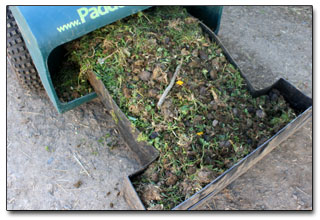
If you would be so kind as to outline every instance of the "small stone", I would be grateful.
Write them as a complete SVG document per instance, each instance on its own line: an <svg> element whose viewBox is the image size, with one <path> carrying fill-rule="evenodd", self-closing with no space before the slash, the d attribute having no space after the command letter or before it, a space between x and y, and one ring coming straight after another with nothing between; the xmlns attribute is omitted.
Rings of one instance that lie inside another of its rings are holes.
<svg viewBox="0 0 320 220"><path fill-rule="evenodd" d="M147 71L143 71L139 74L139 78L144 81L148 81L151 75L151 73Z"/></svg>
<svg viewBox="0 0 320 220"><path fill-rule="evenodd" d="M217 110L218 108L218 106L216 102L215 101L211 101L210 104L213 110Z"/></svg>
<svg viewBox="0 0 320 220"><path fill-rule="evenodd" d="M161 200L160 189L157 187L153 185L148 185L142 195L142 199L145 201L156 200Z"/></svg>
<svg viewBox="0 0 320 220"><path fill-rule="evenodd" d="M254 108L250 106L250 107L247 108L248 112L251 114L255 112L255 109Z"/></svg>
<svg viewBox="0 0 320 220"><path fill-rule="evenodd" d="M231 142L229 140L227 141L220 141L219 143L219 147L222 148L226 148L226 149L230 147L231 146Z"/></svg>
<svg viewBox="0 0 320 220"><path fill-rule="evenodd" d="M157 96L159 93L154 89L150 89L148 92L149 97L156 98L154 97L158 97Z"/></svg>
<svg viewBox="0 0 320 220"><path fill-rule="evenodd" d="M199 91L199 92L201 95L205 95L207 92L207 91L206 87L204 87L202 86Z"/></svg>
<svg viewBox="0 0 320 220"><path fill-rule="evenodd" d="M200 61L197 59L199 58L196 59L191 61L188 65L188 66L192 68L197 67L201 66L200 65Z"/></svg>
<svg viewBox="0 0 320 220"><path fill-rule="evenodd" d="M197 178L200 183L208 184L209 183L215 178L214 172L213 172L209 170L204 169L200 170L197 174Z"/></svg>
<svg viewBox="0 0 320 220"><path fill-rule="evenodd" d="M78 188L82 185L82 181L80 179L78 182L74 184L75 189L76 188Z"/></svg>
<svg viewBox="0 0 320 220"><path fill-rule="evenodd" d="M190 175L194 174L197 170L195 167L190 167L187 169L187 173Z"/></svg>
<svg viewBox="0 0 320 220"><path fill-rule="evenodd" d="M112 207L113 209L114 205L111 201L110 206L111 209Z"/></svg>
<svg viewBox="0 0 320 220"><path fill-rule="evenodd" d="M186 196L186 198L190 197L193 193L194 195L193 185L191 181L187 178L182 182L181 182L179 187L184 195Z"/></svg>
<svg viewBox="0 0 320 220"><path fill-rule="evenodd" d="M239 115L238 114L238 112L237 108L233 108L232 111L235 116Z"/></svg>
<svg viewBox="0 0 320 220"><path fill-rule="evenodd" d="M164 41L166 45L167 44L170 42L170 38L168 37L166 37Z"/></svg>
<svg viewBox="0 0 320 220"><path fill-rule="evenodd" d="M209 73L211 79L213 80L217 79L217 70L211 70Z"/></svg>
<svg viewBox="0 0 320 220"><path fill-rule="evenodd" d="M220 68L220 63L219 58L216 58L211 61L212 63L212 68L215 70L219 70Z"/></svg>
<svg viewBox="0 0 320 220"><path fill-rule="evenodd" d="M225 140L224 146L228 148L232 145L231 144L230 140L226 141Z"/></svg>
<svg viewBox="0 0 320 220"><path fill-rule="evenodd" d="M192 125L189 120L185 120L187 121L184 121L184 125L187 127L193 126Z"/></svg>
<svg viewBox="0 0 320 220"><path fill-rule="evenodd" d="M248 118L246 121L248 127L251 127L253 124L252 120Z"/></svg>
<svg viewBox="0 0 320 220"><path fill-rule="evenodd" d="M166 185L170 186L175 185L178 179L177 176L176 176L172 174L173 175L169 175L171 176L167 179L166 184Z"/></svg>
<svg viewBox="0 0 320 220"><path fill-rule="evenodd" d="M148 136L152 139L153 139L159 136L160 135L156 132L154 132L150 134L152 135Z"/></svg>
<svg viewBox="0 0 320 220"><path fill-rule="evenodd" d="M208 58L208 56L206 52L202 50L200 50L199 53L201 59L203 60L207 60Z"/></svg>
<svg viewBox="0 0 320 220"><path fill-rule="evenodd" d="M207 119L210 120L214 119L214 116L210 113L207 114Z"/></svg>
<svg viewBox="0 0 320 220"><path fill-rule="evenodd" d="M147 208L147 210L163 210L164 209L163 204L155 204L157 205Z"/></svg>
<svg viewBox="0 0 320 220"><path fill-rule="evenodd" d="M147 176L151 176L154 172L155 174L155 166L156 165L152 164L146 169L144 174Z"/></svg>
<svg viewBox="0 0 320 220"><path fill-rule="evenodd" d="M192 51L192 55L195 57L199 56L198 55L198 50L196 49Z"/></svg>
<svg viewBox="0 0 320 220"><path fill-rule="evenodd" d="M266 114L262 109L261 111L260 109L256 111L256 116L259 118L263 118L267 115Z"/></svg>
<svg viewBox="0 0 320 220"><path fill-rule="evenodd" d="M217 124L218 126L218 123L219 121L215 119L216 120L213 120L212 125L214 128Z"/></svg>
<svg viewBox="0 0 320 220"><path fill-rule="evenodd" d="M214 163L214 161L208 156L207 155L204 159L204 164L207 165L213 165Z"/></svg>
<svg viewBox="0 0 320 220"><path fill-rule="evenodd" d="M158 173L153 173L151 176L151 180L156 183L157 181L158 183L159 177Z"/></svg>

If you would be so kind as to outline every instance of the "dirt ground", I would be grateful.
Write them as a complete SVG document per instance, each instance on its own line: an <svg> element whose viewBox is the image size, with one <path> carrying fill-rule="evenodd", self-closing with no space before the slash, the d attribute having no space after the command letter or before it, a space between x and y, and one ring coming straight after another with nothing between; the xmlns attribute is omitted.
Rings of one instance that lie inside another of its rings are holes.
<svg viewBox="0 0 320 220"><path fill-rule="evenodd" d="M122 178L138 168L119 136L115 132L112 120L98 100L83 105L64 114L58 114L45 94L38 95L27 93L20 88L16 78L8 67L7 76L7 210L90 210L129 209L121 194ZM219 36L225 45L256 88L266 87L281 77L287 79L310 97L312 93L312 9L308 7L236 7L224 7ZM312 122L310 121L297 132L247 172L200 208L207 210L277 210L312 209ZM117 146L114 150L107 147L107 142L115 142ZM105 138L108 133L112 137Z"/></svg>

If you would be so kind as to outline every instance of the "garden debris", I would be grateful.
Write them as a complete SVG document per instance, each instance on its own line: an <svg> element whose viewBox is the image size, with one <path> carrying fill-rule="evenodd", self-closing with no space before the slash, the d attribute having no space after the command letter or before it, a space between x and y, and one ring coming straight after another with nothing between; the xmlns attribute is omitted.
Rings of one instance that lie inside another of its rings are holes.
<svg viewBox="0 0 320 220"><path fill-rule="evenodd" d="M167 180L166 183L166 185L171 186L175 184L176 184L177 180L178 180L177 176L176 176L173 174L171 174Z"/></svg>
<svg viewBox="0 0 320 220"><path fill-rule="evenodd" d="M157 187L153 185L148 185L144 191L143 196L142 194L142 198L144 201L157 200L161 200L160 189Z"/></svg>
<svg viewBox="0 0 320 220"><path fill-rule="evenodd" d="M264 118L266 115L266 113L262 110L257 110L256 112L256 116L260 118Z"/></svg>
<svg viewBox="0 0 320 220"><path fill-rule="evenodd" d="M82 181L81 180L77 181L73 186L76 188L78 188L82 185Z"/></svg>
<svg viewBox="0 0 320 220"><path fill-rule="evenodd" d="M158 173L155 173L151 174L151 180L156 183L158 182L159 178L159 174Z"/></svg>
<svg viewBox="0 0 320 220"><path fill-rule="evenodd" d="M177 67L173 77L172 78L169 85L168 86L165 90L157 104L157 107L160 108L166 97L173 86L176 78L180 70L182 63L182 59L180 63Z"/></svg>
<svg viewBox="0 0 320 220"><path fill-rule="evenodd" d="M295 117L295 113L277 90L273 90L268 94L253 98L249 92L245 81L238 70L228 60L219 46L210 40L207 34L202 32L198 20L190 16L184 8L176 6L152 8L131 16L93 32L87 36L74 41L70 58L80 69L81 77L85 76L85 71L93 71L101 80L119 107L141 133L139 137L159 150L159 158L155 161L143 172L131 180L146 209L171 209L197 192L255 149L264 139L271 137ZM95 47L95 54L91 59L92 53L90 43ZM94 39L105 39L99 43L95 43ZM98 62L101 58L105 60L102 64ZM94 43L87 42L90 38Z"/></svg>
<svg viewBox="0 0 320 220"><path fill-rule="evenodd" d="M162 204L157 204L148 208L146 209L149 210L163 210L164 208Z"/></svg>
<svg viewBox="0 0 320 220"><path fill-rule="evenodd" d="M213 120L212 125L214 127L219 123L218 120Z"/></svg>
<svg viewBox="0 0 320 220"><path fill-rule="evenodd" d="M207 169L201 169L203 170L199 170L199 172L197 174L198 181L201 183L207 184L211 182L214 178L215 177L215 173L214 172Z"/></svg>
<svg viewBox="0 0 320 220"><path fill-rule="evenodd" d="M146 71L142 71L139 75L139 78L144 81L148 81L151 75L150 72Z"/></svg>

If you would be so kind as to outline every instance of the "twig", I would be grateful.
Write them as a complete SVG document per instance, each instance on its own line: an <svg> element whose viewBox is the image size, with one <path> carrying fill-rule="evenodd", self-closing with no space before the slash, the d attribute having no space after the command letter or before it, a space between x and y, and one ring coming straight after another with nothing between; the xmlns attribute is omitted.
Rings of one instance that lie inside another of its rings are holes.
<svg viewBox="0 0 320 220"><path fill-rule="evenodd" d="M305 192L298 187L295 188L297 189L304 194L310 197L310 195Z"/></svg>
<svg viewBox="0 0 320 220"><path fill-rule="evenodd" d="M13 198L9 201L7 202L10 204L15 201L15 198Z"/></svg>
<svg viewBox="0 0 320 220"><path fill-rule="evenodd" d="M91 175L89 173L80 161L76 156L74 153L73 156L78 163L83 169L88 176L91 177Z"/></svg>
<svg viewBox="0 0 320 220"><path fill-rule="evenodd" d="M27 157L30 159L32 159L28 154L21 150L22 149L16 148Z"/></svg>
<svg viewBox="0 0 320 220"><path fill-rule="evenodd" d="M45 116L43 114L35 112L21 111L20 110L21 113L30 114L40 115Z"/></svg>
<svg viewBox="0 0 320 220"><path fill-rule="evenodd" d="M90 128L90 127L84 124L78 122L78 124L84 127L89 128Z"/></svg>
<svg viewBox="0 0 320 220"><path fill-rule="evenodd" d="M113 55L114 53L118 51L117 49L116 51L115 51L106 57L103 58L97 61L97 63L101 64L102 65L105 61L107 59Z"/></svg>
<svg viewBox="0 0 320 220"><path fill-rule="evenodd" d="M146 21L147 19L150 24L151 22L145 14L142 15L146 18Z"/></svg>
<svg viewBox="0 0 320 220"><path fill-rule="evenodd" d="M86 188L79 188L71 189L69 190L75 191L80 190L84 190L93 189L93 187L88 187Z"/></svg>
<svg viewBox="0 0 320 220"><path fill-rule="evenodd" d="M8 93L7 95L8 95L14 98L18 101L20 102L20 100L16 97Z"/></svg>
<svg viewBox="0 0 320 220"><path fill-rule="evenodd" d="M67 192L60 184L56 183L56 185L62 189L66 194Z"/></svg>
<svg viewBox="0 0 320 220"><path fill-rule="evenodd" d="M173 86L176 78L180 70L182 63L183 60L181 58L181 61L179 65L177 67L173 77L172 78L169 85L165 90L158 102L157 105L158 108L160 108L166 97L169 92Z"/></svg>
<svg viewBox="0 0 320 220"><path fill-rule="evenodd" d="M206 203L205 202L206 206L209 210L213 210L207 202Z"/></svg>
<svg viewBox="0 0 320 220"><path fill-rule="evenodd" d="M90 58L94 57L95 53L95 50L93 46L91 47L93 51L93 52L91 56L88 56L88 58Z"/></svg>
<svg viewBox="0 0 320 220"><path fill-rule="evenodd" d="M74 210L75 208L78 204L79 202L79 198L73 206Z"/></svg>
<svg viewBox="0 0 320 220"><path fill-rule="evenodd" d="M68 170L64 170L56 169L52 169L52 171L64 172L68 172Z"/></svg>

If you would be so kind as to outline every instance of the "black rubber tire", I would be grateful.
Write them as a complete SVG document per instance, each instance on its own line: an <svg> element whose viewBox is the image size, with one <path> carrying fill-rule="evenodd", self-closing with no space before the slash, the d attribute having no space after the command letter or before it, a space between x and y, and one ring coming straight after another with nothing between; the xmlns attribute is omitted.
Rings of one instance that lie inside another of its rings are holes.
<svg viewBox="0 0 320 220"><path fill-rule="evenodd" d="M44 89L43 88L41 81L25 43L13 16L9 8L7 6L7 21L6 19L7 25L7 56L10 66L11 64L12 69L16 74L18 78L20 83L24 88L29 90L33 92L38 92Z"/></svg>

